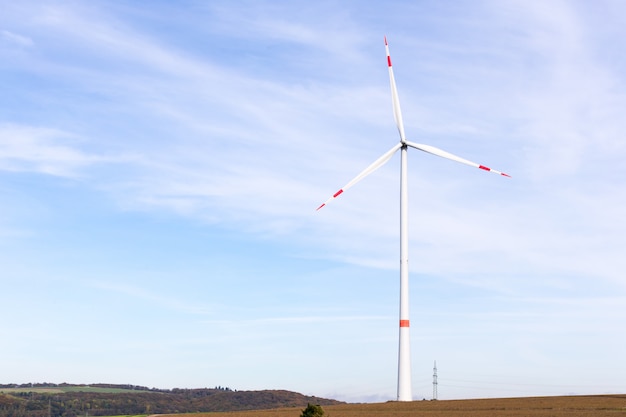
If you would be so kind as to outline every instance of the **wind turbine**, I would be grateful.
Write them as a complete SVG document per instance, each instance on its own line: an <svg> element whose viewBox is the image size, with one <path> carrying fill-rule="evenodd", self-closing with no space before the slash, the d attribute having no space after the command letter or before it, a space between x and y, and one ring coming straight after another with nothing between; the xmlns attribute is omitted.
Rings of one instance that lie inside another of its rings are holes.
<svg viewBox="0 0 626 417"><path fill-rule="evenodd" d="M401 141L395 145L317 208L319 210L348 189L386 163L399 149L401 153L400 196L400 283L399 336L397 401L412 401L411 375L409 301L408 256L408 197L407 174L407 148L411 147L422 151L431 154L504 176L509 177L509 175L470 161L429 145L415 143L406 140L396 85L386 36L384 37L390 81L394 117Z"/></svg>

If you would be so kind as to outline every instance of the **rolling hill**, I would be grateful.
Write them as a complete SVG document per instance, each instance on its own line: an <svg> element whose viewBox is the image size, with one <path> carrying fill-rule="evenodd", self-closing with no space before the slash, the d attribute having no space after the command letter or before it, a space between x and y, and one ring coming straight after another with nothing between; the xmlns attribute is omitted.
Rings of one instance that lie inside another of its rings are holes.
<svg viewBox="0 0 626 417"><path fill-rule="evenodd" d="M290 407L304 407L309 403L324 405L340 404L339 401L309 396L284 390L240 391L219 387L214 388L161 390L129 385L95 384L91 385L51 384L29 384L19 385L9 384L0 386L0 417L62 417L161 414L253 410L270 409Z"/></svg>

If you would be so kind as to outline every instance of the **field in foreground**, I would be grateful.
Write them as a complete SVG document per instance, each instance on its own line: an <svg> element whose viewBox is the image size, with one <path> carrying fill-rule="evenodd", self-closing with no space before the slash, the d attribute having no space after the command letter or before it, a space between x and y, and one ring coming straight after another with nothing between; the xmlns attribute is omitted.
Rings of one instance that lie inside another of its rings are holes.
<svg viewBox="0 0 626 417"><path fill-rule="evenodd" d="M399 402L394 402L370 404L347 404L328 406L323 407L326 417L417 417L421 416L430 417L549 417L609 417L626 416L626 395L603 395L599 396L530 397L524 398L429 401ZM192 417L299 417L302 412L302 408L285 408L281 409L219 413L196 413ZM179 414L170 416L183 416Z"/></svg>

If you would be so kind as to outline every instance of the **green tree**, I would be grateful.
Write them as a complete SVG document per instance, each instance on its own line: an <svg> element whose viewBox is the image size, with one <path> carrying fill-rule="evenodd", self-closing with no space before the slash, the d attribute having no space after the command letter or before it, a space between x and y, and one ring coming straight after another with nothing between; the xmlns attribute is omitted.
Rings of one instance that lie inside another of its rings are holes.
<svg viewBox="0 0 626 417"><path fill-rule="evenodd" d="M309 403L308 404L308 405L302 412L300 417L322 417L324 416L324 412L321 406L319 405L313 405Z"/></svg>

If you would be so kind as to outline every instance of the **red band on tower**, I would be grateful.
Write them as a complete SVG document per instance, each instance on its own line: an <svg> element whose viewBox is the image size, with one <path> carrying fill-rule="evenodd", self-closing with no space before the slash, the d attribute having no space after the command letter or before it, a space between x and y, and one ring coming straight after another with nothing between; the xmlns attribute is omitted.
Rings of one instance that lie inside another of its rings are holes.
<svg viewBox="0 0 626 417"><path fill-rule="evenodd" d="M408 327L406 328L410 327L409 324L409 320L400 320L400 325L401 329L403 327Z"/></svg>

